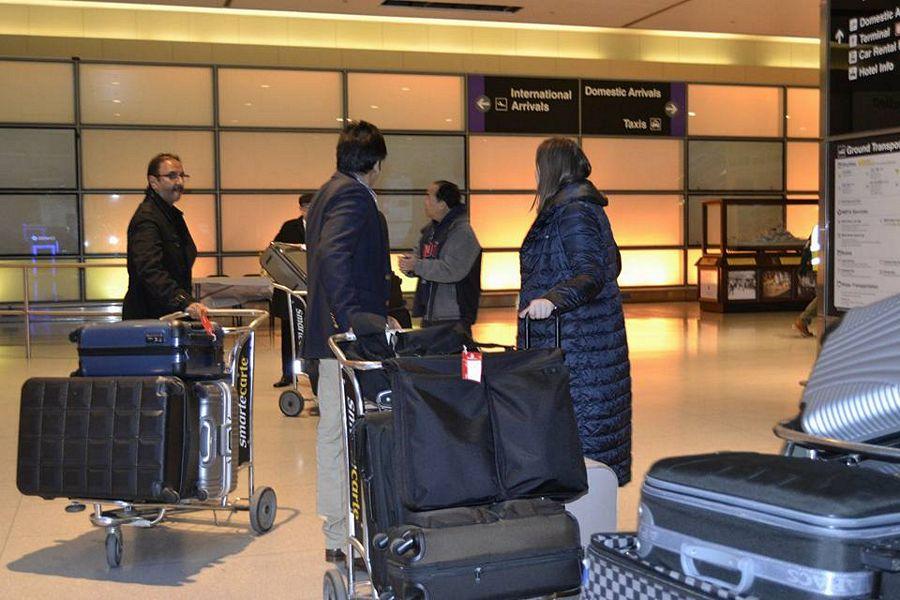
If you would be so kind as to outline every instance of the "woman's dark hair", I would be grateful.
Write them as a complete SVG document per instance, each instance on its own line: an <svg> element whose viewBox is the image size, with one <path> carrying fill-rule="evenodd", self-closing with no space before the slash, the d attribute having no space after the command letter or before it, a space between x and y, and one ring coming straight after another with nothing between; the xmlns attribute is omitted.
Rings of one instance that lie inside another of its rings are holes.
<svg viewBox="0 0 900 600"><path fill-rule="evenodd" d="M457 185L451 182L444 180L438 180L433 183L438 186L435 195L437 199L445 203L450 210L461 204L461 194Z"/></svg>
<svg viewBox="0 0 900 600"><path fill-rule="evenodd" d="M587 179L591 172L591 166L589 160L576 142L568 138L554 137L543 141L538 148L536 154L536 164L538 176L536 202L539 212L545 208L547 201L551 198L565 185L571 182Z"/></svg>
<svg viewBox="0 0 900 600"><path fill-rule="evenodd" d="M298 203L300 207L308 207L311 203L315 194L309 193L305 193L300 195L298 199Z"/></svg>
<svg viewBox="0 0 900 600"><path fill-rule="evenodd" d="M159 168L162 163L167 160L171 160L181 162L180 156L172 153L160 153L152 158L148 164L147 171L147 175L157 177L159 176Z"/></svg>
<svg viewBox="0 0 900 600"><path fill-rule="evenodd" d="M386 143L379 129L374 125L365 121L348 123L340 135L336 150L337 158L337 169L344 173L366 173L372 170L378 162L382 161L387 155Z"/></svg>

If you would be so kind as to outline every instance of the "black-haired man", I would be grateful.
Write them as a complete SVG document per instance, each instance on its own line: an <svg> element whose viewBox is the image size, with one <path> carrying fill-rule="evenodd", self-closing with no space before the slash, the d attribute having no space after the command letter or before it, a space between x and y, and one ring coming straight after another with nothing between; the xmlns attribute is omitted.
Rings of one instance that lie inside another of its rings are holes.
<svg viewBox="0 0 900 600"><path fill-rule="evenodd" d="M348 488L347 475L347 459L343 448L341 414L340 367L327 345L329 336L350 330L353 316L359 313L372 313L386 317L390 286L389 248L386 227L380 215L373 186L379 175L387 152L384 138L376 126L362 121L348 124L340 135L337 147L337 170L315 195L307 217L306 241L307 245L308 291L307 327L303 343L303 359L319 359L318 393L320 416L317 432L317 512L324 518L325 560L336 562L345 559L341 548L347 545L348 527L346 512Z"/></svg>
<svg viewBox="0 0 900 600"><path fill-rule="evenodd" d="M465 205L461 201L460 191L455 184L445 181L436 181L429 186L424 202L426 215L432 220L422 231L422 236L415 256L402 256L399 263L401 270L408 275L419 277L413 308L413 316L422 317L425 326L443 322L460 322L470 329L477 317L480 295L481 247L470 224Z"/></svg>
<svg viewBox="0 0 900 600"><path fill-rule="evenodd" d="M154 319L176 311L186 311L197 320L207 311L206 306L192 298L192 267L196 258L197 250L182 212L173 206L182 196L187 177L180 159L176 154L162 153L150 160L147 170L148 184L143 202L137 208L129 224L127 232L127 267L129 278L128 290L123 302L123 319Z"/></svg>

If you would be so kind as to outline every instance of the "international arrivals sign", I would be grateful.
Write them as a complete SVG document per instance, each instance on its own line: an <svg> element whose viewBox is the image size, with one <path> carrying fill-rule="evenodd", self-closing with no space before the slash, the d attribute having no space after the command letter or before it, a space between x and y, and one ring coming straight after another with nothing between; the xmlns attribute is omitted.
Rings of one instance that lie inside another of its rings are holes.
<svg viewBox="0 0 900 600"><path fill-rule="evenodd" d="M471 132L532 133L547 134L577 134L579 129L579 112L578 81L564 79L499 77L474 75L468 77L468 96L469 128Z"/></svg>

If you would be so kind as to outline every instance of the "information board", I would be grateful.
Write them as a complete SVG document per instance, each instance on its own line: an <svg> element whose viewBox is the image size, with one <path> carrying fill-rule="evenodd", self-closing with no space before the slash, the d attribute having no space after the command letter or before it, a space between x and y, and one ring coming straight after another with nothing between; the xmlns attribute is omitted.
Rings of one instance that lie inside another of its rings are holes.
<svg viewBox="0 0 900 600"><path fill-rule="evenodd" d="M900 136L884 136L867 140L833 144L834 218L834 306L841 310L863 306L900 292Z"/></svg>

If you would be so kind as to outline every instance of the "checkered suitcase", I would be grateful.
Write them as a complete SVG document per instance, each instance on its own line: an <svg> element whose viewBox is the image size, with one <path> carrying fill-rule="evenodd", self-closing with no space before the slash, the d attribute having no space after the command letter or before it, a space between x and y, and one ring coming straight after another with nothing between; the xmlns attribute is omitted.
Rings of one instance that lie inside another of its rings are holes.
<svg viewBox="0 0 900 600"><path fill-rule="evenodd" d="M640 559L635 552L637 538L633 535L593 534L587 554L588 567L581 598L585 600L617 600L625 598L637 600L758 600L754 597L738 596L707 583L660 566L656 566Z"/></svg>

